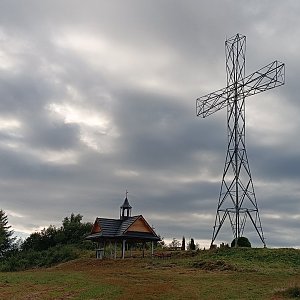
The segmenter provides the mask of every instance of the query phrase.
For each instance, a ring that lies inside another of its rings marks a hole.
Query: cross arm
[[[222,89],[221,89],[214,92],[201,97],[196,99],[196,110],[197,116],[201,116],[204,118],[225,107],[226,107],[228,98],[227,95],[227,87]]]
[[[232,100],[235,98],[239,99],[254,95],[267,90],[283,85],[285,80],[285,64],[278,61],[275,61],[255,72],[249,75],[242,80],[232,84],[222,89],[218,90],[214,92],[201,97],[196,99],[196,110],[197,116],[201,116],[204,118],[218,111],[227,106],[228,101]]]
[[[283,85],[285,81],[285,67],[284,63],[278,61],[274,61],[266,66],[248,76],[244,80],[244,85],[243,83],[244,91],[244,97],[254,95],[279,86]]]

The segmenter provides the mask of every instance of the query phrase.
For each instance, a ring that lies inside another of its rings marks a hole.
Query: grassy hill
[[[215,251],[183,252],[173,252],[171,258],[166,259],[150,258],[130,258],[123,260],[97,260],[93,258],[81,258],[46,269],[38,269],[20,272],[6,273],[0,273],[0,299],[179,299],[276,299],[299,298],[300,274],[300,250],[290,249],[219,249]]]

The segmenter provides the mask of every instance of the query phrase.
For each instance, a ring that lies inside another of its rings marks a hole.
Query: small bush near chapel
[[[249,240],[247,239],[249,238],[243,237],[239,237],[237,241],[237,246],[240,247],[247,247],[251,248],[251,244]],[[234,239],[231,243],[231,247],[235,247],[235,243],[236,239]]]

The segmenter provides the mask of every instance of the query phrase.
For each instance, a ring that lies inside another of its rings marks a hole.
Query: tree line
[[[90,250],[94,248],[93,244],[90,242],[83,239],[91,230],[93,224],[82,222],[82,215],[72,213],[70,217],[66,217],[62,220],[62,224],[59,228],[52,225],[37,232],[32,233],[23,241],[14,237],[14,232],[8,222],[8,218],[5,212],[0,208],[0,271],[10,271],[21,270],[33,267],[48,266],[61,262],[77,258],[84,251]]]

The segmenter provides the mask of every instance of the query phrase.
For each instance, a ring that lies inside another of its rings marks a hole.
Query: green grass
[[[212,254],[207,255],[213,259],[220,258],[224,259],[229,262],[234,264],[238,267],[260,271],[268,271],[266,270],[275,271],[284,270],[285,273],[289,268],[289,270],[298,271],[300,267],[300,251],[295,249],[259,249],[244,248],[240,249],[230,249],[230,251],[224,250],[220,250]]]
[[[80,272],[68,272],[58,271],[41,270],[37,271],[33,271],[6,273],[0,273],[0,290],[9,290],[10,298],[0,294],[0,299],[23,299],[23,297],[34,296],[39,295],[39,299],[63,299],[69,297],[72,299],[115,299],[120,293],[121,289],[112,285],[93,281],[87,274]]]
[[[252,299],[259,300],[270,299],[275,300],[297,298],[300,284],[300,250],[290,249],[252,249],[219,249],[215,251],[184,252],[172,253],[171,259],[152,259],[98,260],[90,258],[84,258],[66,263],[47,269],[39,269],[20,272],[0,273],[0,299],[119,299],[166,299],[170,300],[197,299],[209,300],[218,299]]]

